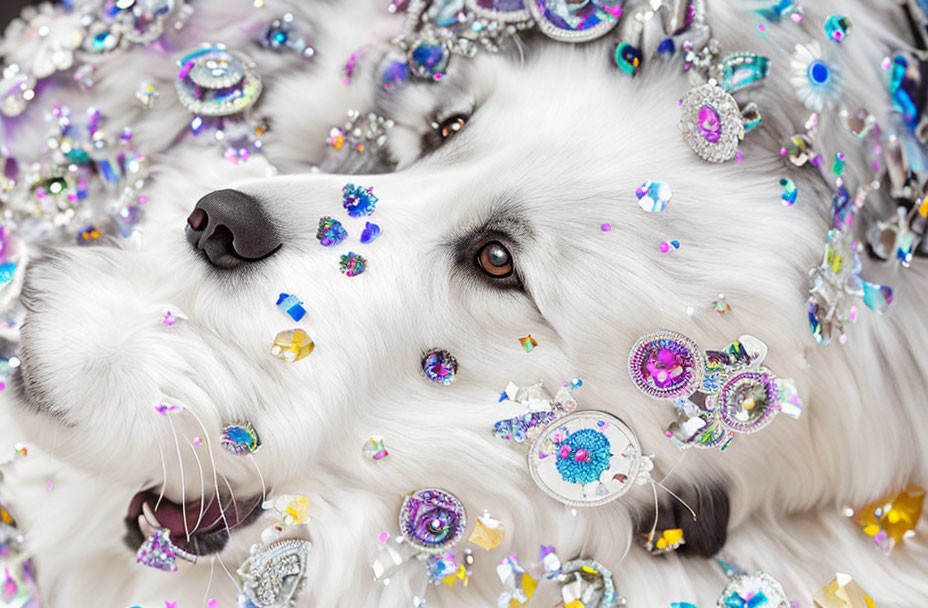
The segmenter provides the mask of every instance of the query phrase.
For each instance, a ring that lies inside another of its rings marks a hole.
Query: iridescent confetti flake
[[[371,435],[365,442],[362,448],[363,455],[370,460],[378,461],[388,456],[383,437],[379,435]]]
[[[538,346],[538,343],[530,334],[525,337],[519,338],[519,342],[525,350],[527,352],[531,352],[534,348]]]
[[[612,225],[609,223],[603,223],[601,226],[601,231],[606,232],[610,231],[612,229]]]
[[[663,253],[667,253],[673,249],[675,250],[680,248],[680,244],[678,240],[673,240],[668,242],[663,240],[659,245],[659,250]]]
[[[155,408],[158,413],[164,416],[171,414],[178,413],[184,410],[182,407],[176,404],[168,402],[162,402],[155,405]]]
[[[845,155],[839,151],[835,156],[832,166],[832,173],[836,176],[840,176],[844,169],[845,165]]]
[[[379,237],[382,231],[379,225],[367,221],[360,237],[360,242],[363,244],[367,244],[373,241]]]
[[[851,27],[851,23],[849,17],[837,15],[832,15],[826,18],[824,25],[824,29],[827,36],[833,41],[837,43],[841,43],[846,39]]]
[[[795,204],[798,194],[798,190],[794,181],[788,178],[782,178],[778,181],[783,188],[781,196],[781,201],[783,205],[789,207]]]
[[[347,238],[348,234],[341,223],[329,216],[325,216],[320,218],[317,230],[316,237],[320,242],[322,246],[331,247],[339,244]]]
[[[367,260],[359,254],[352,252],[340,256],[340,271],[347,276],[352,277],[363,273],[366,269]]]
[[[715,312],[721,315],[731,311],[731,307],[727,302],[724,295],[720,293],[717,300],[714,301],[713,305]]]
[[[357,217],[368,216],[374,213],[376,204],[379,199],[372,193],[372,187],[366,188],[349,183],[344,186],[342,190],[342,205],[351,217]]]
[[[635,194],[642,209],[647,212],[662,212],[672,197],[672,191],[669,185],[659,182],[655,182],[648,180],[635,190]]]
[[[228,424],[223,430],[221,436],[221,445],[226,449],[236,455],[242,455],[256,452],[262,445],[258,435],[251,423],[247,422]]]
[[[174,325],[176,321],[176,317],[171,311],[167,311],[164,316],[162,322],[162,326],[169,327]]]
[[[277,300],[276,305],[284,312],[288,315],[295,321],[300,321],[306,314],[306,312],[302,301],[294,295],[281,292]]]

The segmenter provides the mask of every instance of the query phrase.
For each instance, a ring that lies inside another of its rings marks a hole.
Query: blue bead
[[[816,60],[809,65],[808,72],[809,78],[812,84],[817,85],[825,84],[830,78],[830,71],[827,65],[819,60]]]

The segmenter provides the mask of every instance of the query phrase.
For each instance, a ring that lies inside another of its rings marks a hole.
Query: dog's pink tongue
[[[196,532],[209,532],[226,526],[219,501],[214,498],[209,502],[202,505],[203,512],[201,517],[201,505],[199,500],[187,503],[186,508],[164,498],[158,501],[158,495],[151,492],[142,492],[135,495],[130,504],[129,514],[135,518],[143,513],[142,505],[147,503],[158,522],[148,522],[154,527],[161,527],[170,530],[171,541],[180,548],[188,549],[187,537],[188,531],[191,535]],[[225,515],[229,528],[233,527],[237,522],[235,508],[230,508]]]

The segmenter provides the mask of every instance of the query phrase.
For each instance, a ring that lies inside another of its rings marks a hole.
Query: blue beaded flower
[[[347,232],[339,221],[334,219],[329,216],[325,216],[320,219],[316,235],[316,237],[324,247],[329,247],[334,246],[339,244],[348,236]]]
[[[556,467],[563,481],[585,485],[599,480],[600,475],[609,467],[609,461],[612,456],[610,442],[603,433],[592,429],[584,428],[569,435],[558,445]]]
[[[374,213],[376,203],[379,201],[378,196],[373,195],[371,187],[365,188],[348,183],[342,188],[343,202],[343,206],[351,217],[357,217],[368,216]]]

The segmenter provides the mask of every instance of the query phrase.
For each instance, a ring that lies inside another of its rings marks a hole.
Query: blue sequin
[[[351,217],[370,216],[374,211],[379,198],[372,193],[372,188],[365,188],[348,183],[342,188],[343,202],[343,206]]]
[[[600,475],[609,467],[609,461],[612,456],[610,442],[602,433],[592,429],[585,428],[572,433],[562,442],[558,445],[556,468],[564,481],[585,485],[599,480]],[[576,457],[578,450],[585,450],[589,457],[583,461],[577,461]]]
[[[815,60],[808,66],[808,76],[811,83],[816,86],[820,86],[826,84],[830,78],[830,71],[827,65],[823,62],[819,60]]]

